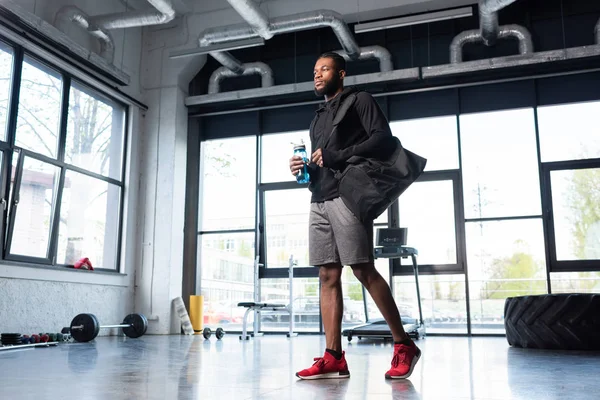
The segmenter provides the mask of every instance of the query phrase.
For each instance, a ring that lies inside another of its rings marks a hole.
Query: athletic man
[[[317,96],[324,96],[325,102],[317,111],[310,128],[312,154],[309,166],[311,181],[309,187],[312,193],[309,221],[309,253],[310,265],[319,266],[321,309],[326,338],[326,349],[323,357],[319,357],[311,367],[298,372],[296,376],[303,379],[346,378],[350,375],[341,342],[341,325],[343,311],[341,277],[343,265],[350,265],[357,278],[368,291],[388,324],[394,339],[394,351],[391,367],[384,376],[389,379],[402,379],[410,376],[421,352],[404,331],[398,310],[388,284],[375,268],[373,252],[373,222],[361,223],[344,204],[337,191],[337,181],[332,170],[343,170],[348,159],[352,156],[375,157],[387,157],[394,148],[393,137],[386,118],[371,95],[364,92],[358,92],[354,105],[350,108],[334,134],[327,140],[332,131],[332,121],[341,103],[354,89],[344,88],[345,60],[337,53],[325,53],[318,58],[314,70],[314,83]],[[292,175],[296,175],[304,165],[302,159],[296,156],[291,158],[289,164]]]

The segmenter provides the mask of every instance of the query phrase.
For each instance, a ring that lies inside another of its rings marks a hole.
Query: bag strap
[[[327,138],[325,142],[320,148],[325,148],[329,142],[331,138],[337,131],[338,126],[346,115],[349,110],[353,105],[355,101],[357,96],[357,91],[347,96],[342,102],[338,109],[334,119],[332,122],[333,130]]]

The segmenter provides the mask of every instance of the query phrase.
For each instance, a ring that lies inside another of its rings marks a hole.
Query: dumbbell
[[[221,328],[217,328],[215,334],[215,335],[219,341],[225,335],[225,331]],[[203,329],[203,336],[205,339],[209,339],[211,337],[212,333],[211,329],[207,327]]]
[[[109,325],[105,325],[101,326],[95,315],[87,313],[83,313],[76,316],[71,322],[70,326],[63,329],[62,333],[70,333],[74,340],[81,342],[87,342],[96,338],[101,328],[122,328],[123,333],[130,338],[138,338],[145,334],[148,326],[148,322],[145,316],[141,314],[130,314],[126,316],[121,324]]]

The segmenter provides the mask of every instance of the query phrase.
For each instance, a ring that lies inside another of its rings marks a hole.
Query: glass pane
[[[407,228],[407,245],[418,249],[419,255],[418,261],[420,265],[457,264],[456,240],[454,198],[453,182],[449,180],[443,181],[417,182],[410,186],[399,199],[400,226]],[[408,259],[402,259],[402,264],[412,265],[412,261]]]
[[[344,307],[343,311],[342,328],[344,329],[361,324],[365,323],[366,319],[363,297],[362,285],[358,280],[350,267],[344,267],[342,274],[342,283],[343,303]]]
[[[298,143],[302,140],[306,145],[307,153],[311,153],[309,131],[300,131],[296,132],[290,132],[278,134],[270,134],[262,136],[261,161],[261,183],[288,181],[294,181],[295,177],[290,173],[289,166],[289,160],[293,153],[293,148],[292,143]]]
[[[600,110],[600,101],[584,103],[538,107],[538,120],[541,156],[543,162],[596,158],[600,158],[600,128],[597,121]]]
[[[208,231],[234,229],[253,229],[255,225],[256,169],[256,136],[219,140],[206,141],[202,143],[200,199],[200,222],[201,230]]]
[[[460,115],[465,218],[470,219],[496,217],[536,215],[541,214],[540,190],[533,109],[521,109],[465,115]]]
[[[269,191],[265,192],[267,268],[288,268],[290,255],[293,255],[298,267],[305,267],[309,265],[308,229],[311,193],[306,188],[298,189]]]
[[[16,207],[16,216],[10,250],[11,254],[42,258],[47,257],[52,219],[51,212],[53,208],[60,170],[59,168],[27,156],[24,161],[23,171],[19,193],[19,201]]]
[[[550,274],[552,293],[591,293],[600,294],[600,272],[568,272],[564,273],[552,273]]]
[[[503,320],[505,299],[509,297],[547,293],[545,267],[546,263],[542,219],[537,219],[487,222],[471,222],[466,224],[467,258],[469,273],[470,306],[472,322],[472,332],[477,333],[504,332]]]
[[[12,82],[13,56],[13,50],[0,41],[0,140],[5,141],[6,139],[6,129],[8,120],[8,116]]]
[[[16,136],[16,146],[24,148],[56,159],[61,111],[62,83],[60,75],[56,72],[46,67],[29,57],[25,57],[23,64]]]
[[[442,117],[429,118],[395,121],[390,123],[390,127],[394,136],[398,137],[405,148],[427,159],[426,171],[438,170],[459,169],[457,127],[456,116],[444,116]]]
[[[600,259],[600,167],[591,169],[586,169],[551,171],[550,175],[551,179],[553,216],[555,235],[557,260],[581,260]]]
[[[467,333],[465,275],[426,275],[419,277],[419,285],[421,297],[421,305],[427,333]],[[416,286],[414,276],[395,276],[394,281],[395,298],[401,312],[404,325],[418,318],[418,306],[416,292]]]
[[[111,102],[99,94],[74,82],[70,91],[65,162],[72,164],[90,171],[116,179],[121,181],[121,171],[125,115],[125,110]]]
[[[57,256],[57,264],[72,265],[83,257],[89,258],[94,268],[117,269],[117,255],[118,233],[120,202],[120,187],[67,169],[61,203],[59,237]]]
[[[369,292],[365,290],[366,295],[367,299],[367,319],[371,321],[384,318],[383,317]],[[385,258],[379,258],[375,260],[375,267],[376,269],[389,285],[390,283],[390,279],[389,259]],[[374,234],[374,242],[376,239],[376,234]],[[400,308],[401,313],[403,308]],[[347,268],[351,270],[351,268]]]
[[[245,308],[236,306],[241,301],[254,301],[254,233],[228,234],[201,234],[199,242],[199,260],[198,265],[201,276],[201,293],[204,297],[203,319],[204,325],[214,330],[219,327],[228,330],[241,330]],[[253,315],[249,315],[248,327],[252,328]]]
[[[319,278],[293,278],[293,294],[294,332],[318,332],[320,321],[319,282]],[[261,279],[261,301],[289,306],[290,302],[290,281],[287,277],[280,279]],[[278,310],[274,311],[264,311],[260,313],[261,317],[261,331],[270,331],[285,332],[289,330],[289,325],[290,317],[289,313],[283,310]]]

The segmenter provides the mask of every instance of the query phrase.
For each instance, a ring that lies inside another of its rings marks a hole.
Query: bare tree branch
[[[32,129],[33,133],[40,141],[44,147],[48,150],[49,154],[53,154],[53,151],[47,146],[45,141],[43,139],[37,132],[37,131],[34,126],[32,126],[30,122],[28,120],[24,119],[21,120],[25,122],[26,126],[27,125]],[[23,147],[27,147],[29,146],[25,146]],[[19,127],[22,126],[21,124]],[[17,138],[18,140],[18,135]]]

